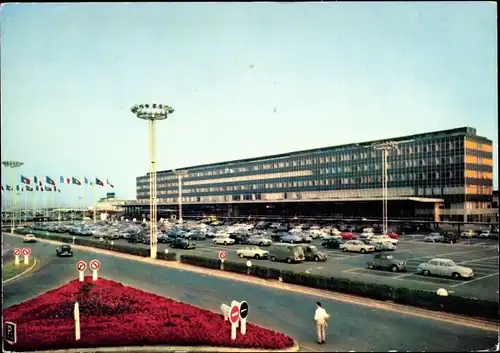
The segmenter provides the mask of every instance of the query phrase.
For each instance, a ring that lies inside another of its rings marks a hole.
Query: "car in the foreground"
[[[236,251],[238,256],[241,258],[252,258],[256,259],[267,258],[269,257],[269,251],[265,250],[262,249],[257,246],[246,246],[241,248]]]
[[[35,236],[36,235],[29,233],[31,234],[26,234],[24,238],[23,237],[23,242],[26,243],[33,243],[37,241],[37,240]]]
[[[340,249],[345,252],[358,252],[362,253],[373,252],[375,251],[375,247],[372,245],[368,245],[358,240],[350,240],[339,246]]]
[[[322,261],[326,261],[327,259],[327,254],[324,252],[319,250],[316,246],[308,244],[303,244],[300,246],[302,246],[304,253],[306,262],[307,261],[315,261],[317,262]]]
[[[371,269],[375,269],[388,270],[394,272],[401,272],[406,271],[406,262],[401,260],[396,259],[391,255],[384,254],[380,253],[374,255],[373,259],[367,262],[367,267]]]
[[[64,257],[66,256],[71,257],[73,256],[73,252],[71,246],[67,244],[62,244],[64,245],[59,245],[56,250],[56,255],[59,257]]]
[[[469,279],[473,277],[474,273],[472,269],[467,267],[457,265],[454,261],[450,259],[440,258],[434,258],[424,263],[421,263],[417,268],[417,273],[427,276],[433,275],[446,277],[450,277],[454,279]]]
[[[196,247],[195,243],[194,242],[184,238],[176,238],[170,245],[170,247],[174,248],[183,249],[195,249]]]

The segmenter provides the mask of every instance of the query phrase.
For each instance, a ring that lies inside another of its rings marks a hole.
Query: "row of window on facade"
[[[193,171],[188,174],[197,177],[208,176],[212,176],[235,173],[243,173],[253,171],[265,170],[283,168],[304,166],[361,160],[365,160],[369,158],[376,158],[381,156],[381,152],[373,150],[369,152],[364,148],[362,152],[346,152],[339,154],[339,151],[326,151],[318,154],[318,156],[314,156],[314,152],[304,156],[282,157],[273,158],[278,161],[273,162],[264,160],[253,162],[255,164],[248,166],[229,166],[222,168],[212,169],[204,171]],[[446,143],[442,142],[429,143],[413,146],[406,146],[402,145],[396,149],[394,154],[389,154],[389,156],[395,156],[410,155],[424,153],[437,152],[441,150],[452,150],[456,148],[463,148],[463,140],[451,140]],[[158,174],[158,180],[173,180],[179,178],[171,173],[164,175]]]

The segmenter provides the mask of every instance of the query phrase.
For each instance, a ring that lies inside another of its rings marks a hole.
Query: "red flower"
[[[7,350],[20,351],[49,350],[78,348],[151,345],[182,346],[211,346],[268,349],[281,349],[293,346],[293,340],[284,334],[272,331],[247,323],[247,332],[245,336],[239,334],[234,342],[230,338],[230,324],[219,314],[208,311],[104,279],[94,282],[87,276],[85,282],[73,281],[64,286],[22,303],[3,310],[4,321],[11,321],[17,324],[18,344],[5,346]],[[80,306],[81,340],[74,341],[73,308],[77,300]]]

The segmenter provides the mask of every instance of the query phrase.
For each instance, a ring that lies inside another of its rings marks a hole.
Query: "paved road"
[[[307,262],[297,264],[275,263],[268,260],[251,260],[255,264],[299,272],[303,272],[328,276],[348,278],[364,282],[387,284],[397,287],[408,287],[434,291],[442,287],[457,295],[480,298],[488,300],[498,301],[499,273],[499,264],[498,241],[473,239],[473,243],[469,244],[467,239],[458,244],[424,243],[423,236],[413,235],[405,235],[401,239],[395,252],[391,253],[394,257],[407,261],[408,267],[408,274],[395,274],[384,271],[366,269],[366,261],[371,258],[370,254],[362,255],[355,253],[345,253],[335,249],[322,249],[320,239],[313,242],[319,248],[328,253],[328,261],[323,263]],[[443,257],[452,259],[457,263],[473,268],[476,277],[471,281],[464,281],[448,278],[426,277],[416,274],[416,268],[419,264],[428,260],[434,257]],[[223,250],[228,252],[228,261],[241,262],[247,261],[237,257],[236,251],[241,245],[213,245],[212,240],[208,239],[204,241],[196,241],[197,248],[193,250],[172,250],[180,254],[191,254],[213,258],[217,258],[218,252]],[[169,247],[165,244],[159,244],[160,252]],[[146,248],[148,244],[129,244]],[[100,241],[91,237],[83,237],[96,242]],[[127,243],[123,240],[117,240],[116,243]],[[69,234],[58,234],[71,238]]]
[[[155,293],[218,312],[221,303],[228,303],[232,300],[247,300],[250,305],[250,322],[284,332],[298,340],[304,352],[319,351],[387,351],[391,350],[406,351],[467,351],[492,347],[498,340],[497,333],[470,328],[376,309],[369,309],[351,304],[259,286],[185,271],[162,267],[106,255],[77,250],[74,258],[60,259],[55,257],[55,245],[40,242],[31,246],[34,255],[42,261],[40,270],[29,275],[25,278],[8,284],[3,287],[3,306],[7,307],[28,299],[48,290],[61,285],[77,277],[75,266],[77,260],[82,259],[86,261],[96,258],[100,260],[102,265],[101,276]],[[320,299],[333,318],[330,323],[328,341],[327,345],[319,346],[314,343],[314,334],[312,319],[314,303]],[[20,245],[22,240],[9,236],[4,236],[15,245]]]

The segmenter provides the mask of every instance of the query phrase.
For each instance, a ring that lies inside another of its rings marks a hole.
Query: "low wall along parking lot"
[[[470,245],[466,243],[453,244],[425,243],[420,236],[403,236],[398,244],[398,249],[390,253],[396,258],[407,261],[408,272],[402,273],[394,273],[387,271],[368,269],[365,263],[374,256],[370,254],[348,253],[338,250],[321,248],[321,240],[312,241],[318,248],[327,253],[328,259],[324,262],[307,262],[292,264],[273,262],[264,259],[252,260],[253,266],[252,273],[265,278],[282,277],[285,282],[293,283],[369,296],[366,285],[379,285],[388,293],[375,295],[380,299],[401,301],[401,290],[409,289],[419,292],[418,296],[436,296],[437,289],[444,288],[450,293],[449,298],[464,297],[480,299],[484,307],[494,311],[497,318],[498,308],[499,268],[498,263],[498,241],[479,241]],[[242,245],[214,245],[211,239],[196,242],[196,249],[185,250],[179,249],[173,250],[179,255],[194,255],[195,257],[183,257],[181,261],[213,268],[219,268],[218,252],[222,250],[227,251],[228,257],[224,266],[226,271],[230,270],[246,273],[247,269],[245,265],[247,259],[241,259],[235,253]],[[416,274],[416,266],[432,258],[445,258],[454,260],[458,264],[474,269],[475,275],[472,280],[457,280],[449,278],[429,277]],[[115,248],[124,245],[128,248],[136,248],[139,256],[149,256],[149,244],[127,244],[125,240],[114,240]],[[98,239],[86,236],[76,236],[78,244],[105,247]],[[73,236],[68,234],[54,234],[34,231],[34,235],[56,237],[71,243]],[[159,244],[159,254],[168,248],[168,244]],[[429,303],[406,302],[410,304],[429,307]],[[342,286],[327,282],[333,279],[338,282],[346,281]],[[293,273],[300,274],[305,278],[294,277]],[[319,279],[322,284],[311,283]],[[461,303],[470,306],[473,302]],[[84,239],[85,244],[80,243],[79,239]],[[211,259],[208,262],[200,258]],[[360,290],[360,284],[365,286]]]

